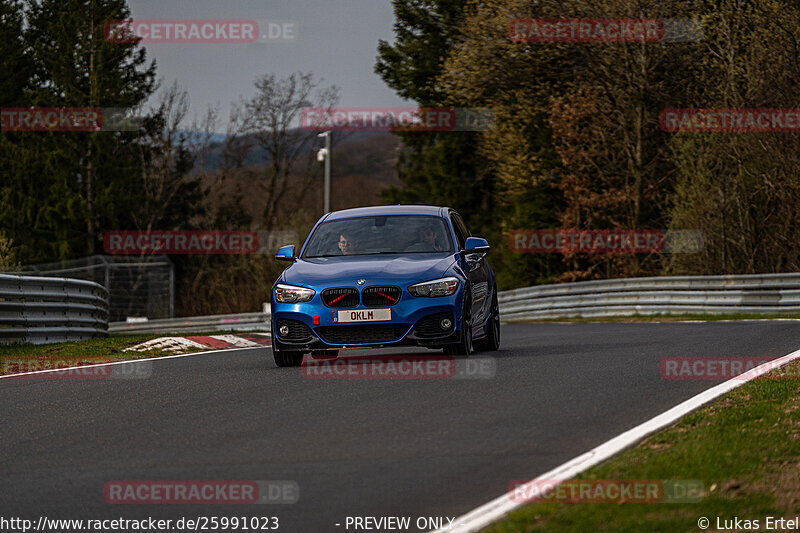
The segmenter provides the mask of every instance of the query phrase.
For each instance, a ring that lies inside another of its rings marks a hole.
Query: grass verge
[[[162,334],[120,335],[113,335],[103,338],[42,345],[19,344],[11,345],[0,345],[0,375],[37,370],[48,370],[55,367],[60,368],[90,364],[137,359],[152,358],[174,355],[175,352],[166,350],[124,351],[126,349],[146,341],[171,335]],[[177,334],[174,336],[194,336],[217,335],[236,332],[215,331],[208,333],[197,333]],[[189,353],[212,350],[214,348],[197,348],[187,347],[180,353]]]
[[[698,522],[702,516],[710,520],[709,532],[717,530],[717,516],[724,527],[726,519],[759,520],[760,530],[766,529],[766,516],[795,519],[800,508],[800,380],[773,372],[738,388],[701,409],[688,415],[675,425],[655,434],[614,458],[585,472],[579,479],[614,480],[700,480],[705,488],[705,496],[695,503],[532,503],[521,508],[485,531],[492,533],[555,531],[591,531],[654,532],[699,531]]]

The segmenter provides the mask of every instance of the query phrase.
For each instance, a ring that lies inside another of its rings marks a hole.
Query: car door
[[[472,301],[473,332],[479,336],[484,333],[480,326],[484,324],[490,310],[489,289],[489,269],[483,253],[477,254],[466,254],[459,259],[461,267],[466,274],[471,289]],[[471,234],[460,215],[456,211],[451,211],[450,216],[458,243],[459,249],[463,250],[465,241]]]

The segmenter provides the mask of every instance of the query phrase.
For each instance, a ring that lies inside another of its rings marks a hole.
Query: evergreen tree
[[[31,104],[41,107],[137,108],[154,90],[155,62],[146,67],[145,51],[135,43],[109,42],[104,35],[106,21],[131,18],[125,0],[41,0],[30,4],[25,38],[33,54],[36,68],[36,86],[31,92]],[[50,132],[41,135],[48,144],[42,170],[50,181],[43,209],[37,213],[35,222],[39,230],[53,235],[53,245],[46,247],[46,254],[59,258],[97,253],[104,229],[130,226],[132,213],[141,200],[137,180],[141,164],[136,144],[138,132],[95,132]]]
[[[491,220],[493,183],[476,152],[477,140],[480,134],[472,132],[399,132],[404,145],[396,167],[403,186],[386,190],[385,199],[388,203],[416,203],[451,206],[459,210],[467,220],[473,232],[486,230]],[[376,73],[403,98],[415,101],[420,107],[458,106],[460,102],[452,100],[438,86],[437,79],[442,73],[444,59],[460,37],[460,26],[470,8],[464,0],[393,0],[396,22],[394,28],[396,39],[393,45],[381,40],[378,49],[379,54],[375,69]]]
[[[3,73],[0,79],[0,104],[4,107],[12,107],[20,105],[24,102],[24,94],[29,85],[33,70],[33,66],[29,52],[22,37],[23,25],[22,0],[7,0],[0,4],[0,64]]]
[[[0,232],[4,231],[19,246],[31,240],[32,224],[31,216],[36,210],[36,191],[45,185],[41,176],[33,171],[39,147],[34,133],[2,131],[0,135]],[[31,53],[23,38],[23,4],[21,0],[11,0],[0,3],[0,92],[0,108],[20,107],[26,105],[34,71],[34,66]]]

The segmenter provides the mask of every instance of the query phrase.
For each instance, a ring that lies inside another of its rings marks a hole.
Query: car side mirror
[[[490,247],[487,240],[482,238],[476,237],[470,237],[466,239],[464,246],[463,254],[486,253],[490,250]]]
[[[275,258],[281,261],[294,261],[295,259],[294,255],[295,249],[295,245],[286,245],[279,248],[276,253]]]

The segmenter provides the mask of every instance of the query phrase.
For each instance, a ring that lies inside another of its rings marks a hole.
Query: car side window
[[[459,223],[460,221],[458,215],[451,214],[450,218],[458,243],[458,249],[464,249],[465,241],[467,236],[464,231],[463,222]]]
[[[465,239],[471,236],[471,232],[469,231],[460,215],[454,212],[453,217],[456,224],[460,229],[463,234]]]

